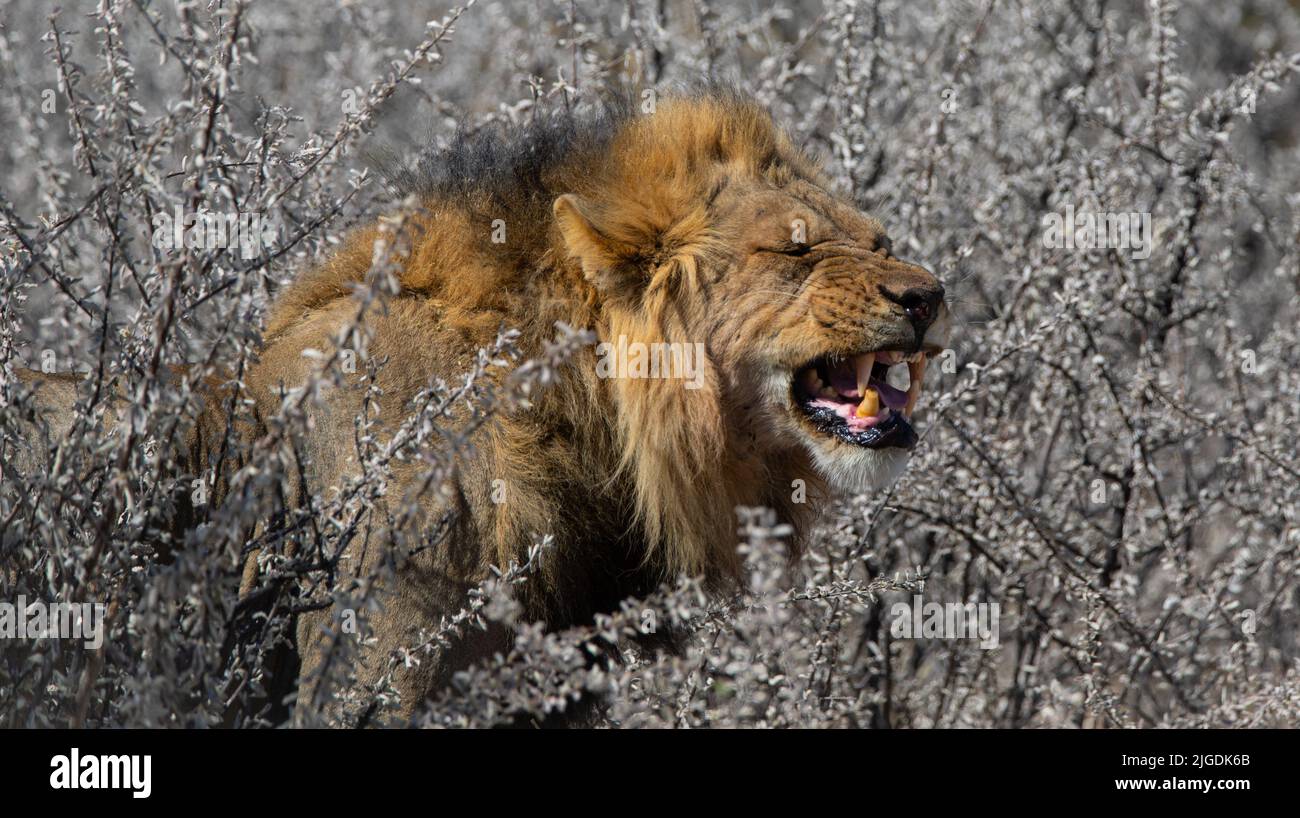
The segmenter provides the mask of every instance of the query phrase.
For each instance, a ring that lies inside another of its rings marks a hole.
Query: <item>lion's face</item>
[[[922,387],[927,361],[946,346],[950,320],[941,283],[928,271],[894,257],[880,224],[811,184],[800,180],[780,189],[758,184],[732,184],[716,198],[719,238],[733,251],[717,277],[719,321],[710,344],[736,363],[731,379],[749,417],[760,416],[772,433],[805,449],[824,478],[840,490],[859,491],[886,484],[899,474],[918,438],[911,420]]]
[[[612,184],[582,194],[560,196],[553,206],[561,254],[579,260],[583,276],[597,291],[608,341],[626,332],[629,338],[701,344],[707,349],[709,375],[704,388],[689,393],[645,384],[620,384],[618,404],[627,438],[641,447],[627,457],[692,474],[724,464],[749,481],[769,481],[810,464],[835,488],[857,492],[886,483],[899,473],[918,437],[911,422],[929,357],[945,348],[950,321],[941,283],[928,271],[894,257],[880,224],[820,187],[820,171],[779,134],[762,112],[687,105],[662,107],[619,141]]]

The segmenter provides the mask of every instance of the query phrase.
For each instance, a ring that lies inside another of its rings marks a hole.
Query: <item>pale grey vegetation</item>
[[[828,507],[803,563],[787,566],[783,533],[758,510],[739,511],[748,592],[711,598],[686,577],[588,627],[554,634],[521,619],[510,593],[557,544],[542,531],[455,619],[393,662],[416,661],[488,619],[515,629],[514,650],[467,672],[425,710],[424,724],[542,723],[585,699],[584,718],[605,726],[1295,726],[1300,708],[1300,82],[1300,14],[1294,1],[1014,0],[479,2],[464,10],[405,0],[64,3],[10,0],[0,17],[0,600],[101,601],[108,605],[105,645],[98,652],[68,639],[0,644],[0,725],[179,726],[270,723],[285,717],[272,658],[288,633],[292,599],[251,616],[238,595],[244,557],[255,544],[335,549],[385,482],[385,459],[417,450],[435,475],[467,437],[440,418],[441,401],[472,399],[488,413],[563,374],[567,352],[588,338],[564,336],[548,361],[517,361],[508,334],[460,384],[432,384],[397,451],[357,429],[362,479],[303,518],[276,508],[275,494],[313,389],[287,398],[270,437],[235,478],[241,501],[211,508],[164,454],[194,419],[197,374],[244,371],[270,299],[284,282],[328,253],[347,231],[401,208],[375,171],[375,156],[405,156],[493,119],[526,119],[537,106],[584,105],[614,82],[662,89],[708,77],[737,84],[764,104],[891,233],[896,251],[944,278],[957,316],[953,354],[933,366],[918,420],[925,437],[894,490]],[[154,217],[177,209],[266,214],[275,236],[260,252],[155,246]],[[985,651],[975,640],[897,639],[890,608],[922,592],[927,601],[999,604],[999,646]],[[82,372],[77,423],[53,433],[47,462],[17,457],[34,403],[15,370]],[[1044,246],[1045,214],[1074,211],[1150,214],[1150,253]],[[358,612],[361,634],[377,602],[366,588],[330,589],[323,571],[285,561],[312,592]],[[358,640],[341,628],[324,694],[365,704],[387,694],[348,685],[348,659]],[[492,366],[522,367],[508,396],[480,389],[474,377]],[[671,628],[687,637],[681,651],[659,651],[632,636]],[[381,251],[364,302],[379,305],[391,290]],[[121,393],[130,407],[115,418],[107,396]],[[181,363],[197,365],[191,378],[168,376]],[[170,542],[178,514],[193,524]]]

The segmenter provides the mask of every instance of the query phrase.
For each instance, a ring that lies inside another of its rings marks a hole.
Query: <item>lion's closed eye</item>
[[[780,251],[784,254],[798,257],[806,255],[811,251],[812,247],[806,243],[793,243],[789,247],[784,248]]]
[[[782,240],[757,248],[757,252],[796,257],[804,257],[817,247],[815,243],[803,242],[788,240]]]

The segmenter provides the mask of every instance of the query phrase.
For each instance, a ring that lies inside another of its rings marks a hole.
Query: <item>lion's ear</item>
[[[568,254],[580,262],[585,278],[600,288],[609,291],[617,288],[626,281],[623,273],[636,252],[631,245],[613,238],[609,229],[601,224],[593,206],[582,198],[572,194],[563,194],[553,202],[553,212],[559,232]]]

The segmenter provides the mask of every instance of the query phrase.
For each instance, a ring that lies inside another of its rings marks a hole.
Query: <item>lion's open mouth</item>
[[[851,444],[869,448],[913,448],[918,436],[909,421],[919,396],[927,361],[924,353],[910,354],[895,350],[882,350],[849,357],[822,357],[796,371],[792,387],[794,402],[817,430]]]

